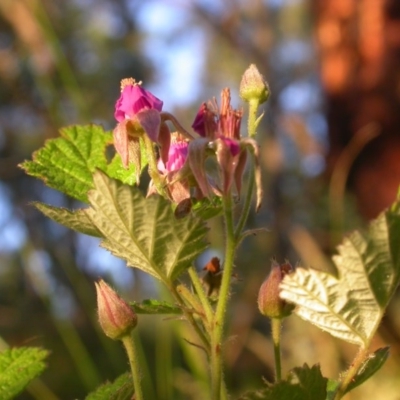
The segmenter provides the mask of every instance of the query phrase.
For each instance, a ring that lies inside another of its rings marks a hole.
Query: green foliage
[[[297,367],[290,371],[286,380],[273,384],[269,384],[266,388],[253,392],[247,393],[238,400],[256,400],[258,399],[267,400],[326,400],[327,384],[328,380],[322,376],[319,365],[315,365],[310,368],[306,363],[301,367]]]
[[[198,217],[204,219],[202,220],[207,220],[219,215],[222,213],[223,206],[222,205],[222,199],[219,197],[215,197],[210,200],[206,197],[200,200],[196,200],[193,206],[193,210]]]
[[[99,231],[87,215],[84,209],[73,210],[73,211],[64,208],[60,208],[37,202],[33,204],[45,215],[55,221],[69,228],[84,234],[97,237],[103,237]]]
[[[340,383],[339,381],[331,379],[328,380],[327,389],[327,395],[326,400],[334,400],[334,398],[339,387]]]
[[[117,378],[115,381],[106,383],[97,388],[94,392],[90,393],[84,400],[130,400],[133,398],[134,390],[132,383],[131,375],[129,373],[125,373]]]
[[[152,299],[146,299],[139,303],[137,302],[130,302],[130,306],[133,307],[134,311],[138,314],[182,314],[182,308],[169,303],[165,301],[161,301]]]
[[[127,261],[128,266],[136,267],[165,282],[171,282],[180,275],[207,246],[204,239],[207,232],[207,228],[204,222],[198,218],[190,215],[181,219],[176,219],[169,202],[158,195],[154,195],[146,199],[137,188],[127,186],[107,177],[104,173],[99,171],[94,174],[94,182],[95,188],[88,194],[91,207],[85,210],[93,224],[103,236],[102,246],[109,250],[115,255]]]
[[[132,185],[136,183],[136,171],[133,163],[128,170],[124,168],[119,155],[115,155],[110,164],[107,164],[106,149],[112,142],[112,133],[104,131],[101,126],[92,125],[84,126],[71,126],[61,129],[59,138],[47,140],[44,147],[33,153],[33,161],[26,161],[20,165],[29,175],[40,178],[49,186],[83,202],[88,202],[87,193],[93,186],[92,174],[98,169],[105,171],[111,177],[118,179],[122,182]],[[142,169],[147,165],[147,159],[143,154]]]
[[[349,235],[338,248],[339,254],[333,258],[338,270],[338,278],[324,272],[309,269],[299,268],[292,274],[287,275],[281,285],[281,297],[297,305],[295,312],[301,317],[337,337],[367,348],[381,320],[386,307],[398,284],[400,273],[400,225],[399,204],[396,203],[391,209],[381,215],[371,223],[368,233],[364,235],[358,232]]]
[[[46,367],[44,360],[48,355],[48,351],[40,348],[28,347],[6,349],[3,353],[0,353],[0,399],[5,400],[12,399],[25,388],[28,383],[39,375]]]
[[[389,347],[385,347],[377,350],[368,357],[361,366],[358,372],[350,383],[347,387],[345,393],[350,391],[360,385],[368,379],[378,371],[383,365],[386,361],[389,355]]]

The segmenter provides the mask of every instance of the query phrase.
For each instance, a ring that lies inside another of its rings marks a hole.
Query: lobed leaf
[[[105,132],[101,126],[93,125],[65,127],[60,130],[60,137],[46,141],[44,146],[33,154],[33,161],[26,161],[20,165],[29,175],[40,178],[49,186],[83,202],[88,202],[87,194],[89,190],[93,188],[92,174],[98,169],[105,171],[108,175],[130,185],[136,184],[136,168],[134,164],[130,165],[129,169],[124,168],[120,157],[117,153],[108,165],[106,154],[107,147],[112,144],[113,139],[111,132]],[[143,160],[141,172],[147,163],[146,157],[142,155]]]
[[[107,165],[107,161],[105,153],[106,146],[112,143],[112,134],[104,132],[102,127],[94,125],[88,125],[84,126],[71,126],[61,129],[59,138],[51,139],[46,141],[44,146],[33,154],[33,161],[26,161],[21,165],[29,175],[37,177],[41,179],[49,186],[82,201],[87,202],[87,193],[93,186],[92,179],[92,175],[96,168],[106,169]]]
[[[322,376],[319,365],[315,365],[310,368],[306,363],[301,367],[297,367],[289,372],[287,380],[278,382],[274,384],[268,384],[266,388],[257,391],[249,392],[242,396],[239,400],[307,400],[326,400],[327,386],[328,379]]]
[[[138,188],[123,185],[108,177],[99,170],[93,176],[95,188],[89,194],[90,207],[85,211],[92,222],[103,236],[102,246],[110,251],[115,255],[127,261],[128,266],[136,267],[148,273],[165,282],[173,280],[192,264],[194,260],[207,246],[204,240],[207,230],[205,223],[200,219],[191,215],[181,219],[175,218],[170,203],[157,194],[145,199]]]
[[[48,355],[48,351],[40,348],[28,347],[22,347],[20,348],[12,348],[0,353],[0,399],[5,400],[12,399],[25,388],[28,383],[39,375],[46,367],[44,360]]]
[[[367,346],[379,325],[385,309],[399,282],[400,270],[400,252],[398,244],[400,237],[400,217],[397,203],[392,208],[371,223],[368,233],[364,235],[356,232],[347,237],[338,248],[338,255],[332,257],[338,269],[338,277],[316,270],[300,268],[296,269],[295,273],[287,275],[281,285],[281,297],[297,305],[295,312],[301,317],[337,337],[362,346]]]
[[[87,213],[82,209],[75,210],[71,211],[64,208],[60,208],[52,206],[37,202],[34,203],[34,206],[38,209],[45,215],[51,219],[69,228],[84,234],[97,237],[103,237],[99,231],[87,215]]]
[[[132,400],[134,393],[134,388],[133,388],[131,375],[129,373],[125,373],[112,382],[108,382],[100,386],[93,392],[88,395],[84,400]]]

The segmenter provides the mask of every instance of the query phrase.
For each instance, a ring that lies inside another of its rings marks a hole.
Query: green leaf
[[[87,215],[87,213],[82,209],[71,211],[67,209],[55,207],[41,203],[35,201],[34,206],[37,208],[45,215],[55,221],[69,228],[82,233],[92,236],[99,237],[103,237],[99,231]]]
[[[104,173],[97,171],[94,175],[95,189],[89,193],[90,208],[86,210],[88,216],[103,236],[102,246],[109,250],[115,255],[127,261],[128,266],[136,267],[148,273],[165,282],[171,282],[190,266],[194,260],[207,246],[204,239],[208,229],[202,220],[192,215],[179,219],[174,216],[170,202],[157,195],[145,199],[139,189],[123,185],[118,182],[107,177]]]
[[[345,393],[346,393],[360,385],[368,379],[378,371],[383,365],[386,361],[389,355],[389,347],[385,347],[379,349],[373,353],[368,356],[368,357],[361,366],[358,372],[350,383],[347,387]]]
[[[112,143],[112,137],[111,133],[105,133],[102,127],[94,125],[88,125],[86,126],[72,126],[61,129],[59,138],[47,140],[44,147],[33,153],[33,161],[26,161],[21,165],[29,175],[37,177],[41,179],[49,186],[82,201],[87,202],[87,193],[93,186],[92,175],[96,168],[105,170],[107,166],[107,161],[105,153],[106,146]]]
[[[182,314],[182,310],[181,307],[171,304],[165,301],[161,301],[152,299],[146,299],[139,303],[137,302],[130,302],[130,306],[133,307],[134,311],[138,314]]]
[[[136,166],[131,163],[129,169],[125,169],[118,154],[116,154],[110,164],[107,163],[106,150],[113,140],[111,132],[105,132],[101,126],[92,125],[84,126],[69,126],[60,130],[60,137],[46,141],[44,146],[33,154],[33,161],[26,161],[20,165],[29,175],[40,178],[49,186],[83,202],[88,202],[87,194],[89,190],[93,188],[92,174],[98,169],[105,171],[108,175],[130,185],[136,184]],[[142,151],[142,171],[147,163],[146,153]]]
[[[337,337],[352,343],[364,346],[368,345],[380,322],[385,309],[399,282],[400,270],[400,226],[399,205],[395,204],[391,209],[381,215],[371,223],[368,233],[363,234],[356,232],[347,237],[338,248],[338,255],[332,257],[338,269],[338,277],[317,270],[297,268],[295,273],[287,275],[281,285],[281,297],[297,305],[295,312],[302,318]]]
[[[39,375],[44,370],[46,366],[43,360],[49,355],[48,351],[40,348],[28,347],[6,349],[3,353],[0,353],[0,399],[5,400],[12,399],[25,388],[28,383]]]
[[[256,391],[247,393],[238,400],[255,400],[259,399],[266,400],[326,400],[326,391],[328,379],[322,376],[319,365],[314,365],[311,369],[306,363],[301,367],[297,367],[289,372],[287,380],[273,384],[269,384],[266,388]]]
[[[105,170],[106,174],[110,177],[118,180],[125,184],[132,186],[137,183],[136,178],[136,164],[132,163],[130,164],[128,169],[125,168],[122,163],[121,158],[117,153]],[[148,163],[148,158],[147,154],[143,140],[140,140],[141,160],[141,168],[139,176]]]
[[[212,218],[221,214],[223,210],[222,199],[221,197],[216,196],[211,199],[205,197],[200,200],[194,200],[194,203],[192,209],[197,216],[204,220]]]
[[[93,392],[88,395],[84,400],[130,400],[133,398],[134,390],[132,383],[132,379],[130,373],[125,373],[117,378],[114,382],[108,382],[104,384],[99,387]]]
[[[336,380],[330,379],[328,380],[327,389],[327,395],[326,400],[334,400],[338,387],[339,389],[340,382]]]

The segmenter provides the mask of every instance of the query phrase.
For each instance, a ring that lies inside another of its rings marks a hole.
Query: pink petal
[[[140,112],[135,116],[137,120],[144,130],[150,139],[154,142],[158,142],[159,135],[161,123],[161,119],[159,111],[152,109],[147,109]]]

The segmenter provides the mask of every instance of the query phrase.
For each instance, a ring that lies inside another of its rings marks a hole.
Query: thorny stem
[[[206,317],[208,323],[211,322],[213,315],[213,311],[207,297],[206,296],[199,277],[197,273],[193,267],[191,266],[188,270],[189,275],[191,279],[193,286],[196,291],[196,292],[204,310]]]
[[[207,354],[211,353],[210,352],[210,344],[208,340],[200,326],[199,327],[198,323],[194,318],[192,314],[188,311],[184,302],[180,295],[176,289],[176,287],[170,284],[169,288],[171,292],[175,298],[182,307],[182,311],[184,315],[187,320],[192,326],[196,332],[202,342]]]
[[[221,356],[222,350],[222,340],[223,336],[227,304],[229,296],[231,279],[233,269],[236,244],[234,229],[232,203],[231,195],[229,194],[223,199],[224,209],[226,238],[225,249],[225,256],[222,280],[212,328],[213,328],[211,339],[211,380],[212,400],[218,400],[226,398],[225,388],[222,371],[222,360]]]
[[[121,340],[126,350],[128,357],[130,365],[135,394],[135,400],[144,400],[141,384],[141,373],[139,365],[137,346],[137,334],[134,330],[134,332],[123,337]]]
[[[340,383],[338,390],[336,393],[334,400],[338,400],[343,397],[348,386],[352,381],[354,377],[358,372],[362,364],[365,360],[368,354],[368,346],[366,347],[360,347],[360,348],[351,365],[345,374],[343,378]]]
[[[275,378],[276,382],[278,382],[282,379],[281,368],[281,352],[280,348],[281,330],[281,320],[277,318],[272,318],[271,321],[271,326],[273,343],[274,349],[275,371]]]

